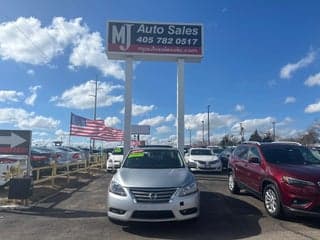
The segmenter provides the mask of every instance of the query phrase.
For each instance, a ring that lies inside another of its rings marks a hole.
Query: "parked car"
[[[27,157],[22,156],[6,155],[0,155],[0,186],[2,186],[6,185],[9,181],[11,177],[22,177],[27,175]],[[30,177],[32,177],[32,167],[30,170]]]
[[[224,150],[223,147],[219,146],[207,146],[207,148],[209,148],[214,154],[218,155]]]
[[[221,161],[216,154],[215,154],[210,150],[212,149],[204,148],[190,148],[188,153],[185,156],[187,162],[189,166],[191,171],[208,171],[221,172],[222,170],[222,165]]]
[[[283,142],[263,143],[248,142],[240,145],[234,150],[229,162],[229,176],[228,187],[231,192],[236,194],[242,189],[246,189],[262,198],[267,213],[273,217],[280,218],[285,211],[290,211],[294,213],[316,215],[320,216],[320,194],[319,190],[320,184],[320,160],[313,155],[308,148],[296,143]]]
[[[106,166],[106,170],[109,171],[113,171],[119,168],[123,160],[124,156],[124,150],[123,146],[119,146],[115,148],[114,148],[112,152],[109,155]]]
[[[233,148],[229,147],[225,149],[219,154],[219,159],[220,159],[222,163],[222,167],[223,169],[227,169],[228,167],[228,163],[233,150],[235,149]]]
[[[57,164],[59,165],[63,165],[72,163],[76,163],[82,160],[81,158],[81,154],[79,152],[75,151],[63,146],[57,146],[51,149],[56,152],[57,156]]]
[[[89,151],[84,150],[84,149],[72,146],[64,146],[62,147],[70,150],[74,152],[77,152],[80,156],[78,158],[79,161],[89,160]]]
[[[108,217],[112,220],[129,221],[145,221],[152,222],[165,221],[184,220],[197,218],[200,212],[199,195],[198,187],[195,178],[186,165],[178,150],[174,148],[158,148],[144,148],[131,150],[123,163],[121,167],[113,177],[109,186],[107,204]]]
[[[53,163],[54,163],[57,157],[56,154],[49,149],[45,147],[32,147],[31,150],[31,156],[30,158],[31,166],[34,168],[49,166]]]

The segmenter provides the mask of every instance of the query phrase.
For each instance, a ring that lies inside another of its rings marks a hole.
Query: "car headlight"
[[[179,196],[186,196],[194,193],[198,191],[198,187],[196,182],[193,182],[181,188],[180,191]]]
[[[301,187],[306,186],[314,186],[316,185],[312,182],[299,179],[286,176],[283,176],[282,178],[284,182],[290,185],[299,186]]]
[[[127,195],[123,187],[117,182],[113,180],[112,180],[109,186],[109,192],[111,192],[118,195],[122,196],[126,196]]]

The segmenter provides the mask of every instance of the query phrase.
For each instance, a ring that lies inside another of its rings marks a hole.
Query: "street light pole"
[[[275,121],[272,122],[273,126],[273,141],[275,141],[275,135],[276,137],[275,128]]]
[[[202,121],[202,144],[204,144],[204,122],[202,119],[201,123]]]
[[[207,121],[208,127],[208,146],[210,146],[210,117],[209,113],[210,109],[210,105],[207,105],[208,110],[207,113],[207,119],[208,123]]]

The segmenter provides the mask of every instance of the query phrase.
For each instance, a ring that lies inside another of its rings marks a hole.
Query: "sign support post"
[[[124,127],[124,154],[127,154],[130,148],[131,136],[130,128],[132,108],[132,64],[133,60],[138,61],[154,60],[161,61],[172,61],[177,62],[177,128],[176,132],[177,136],[177,148],[182,154],[184,149],[184,62],[200,62],[203,56],[203,44],[204,40],[202,24],[174,23],[133,22],[131,21],[108,21],[107,51],[108,59],[117,60],[126,60],[125,82],[125,104]]]
[[[132,107],[132,81],[133,65],[133,61],[132,57],[127,57],[126,60],[125,82],[125,103],[124,124],[124,155],[125,157],[128,153],[130,149],[131,141],[131,127]]]
[[[184,59],[180,58],[179,58],[177,62],[177,129],[177,147],[181,154],[183,154],[184,150]]]

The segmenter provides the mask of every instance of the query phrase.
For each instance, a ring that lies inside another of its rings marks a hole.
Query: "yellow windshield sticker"
[[[144,157],[144,152],[142,151],[135,152],[137,151],[133,152],[131,152],[128,157],[129,158],[135,158]]]

